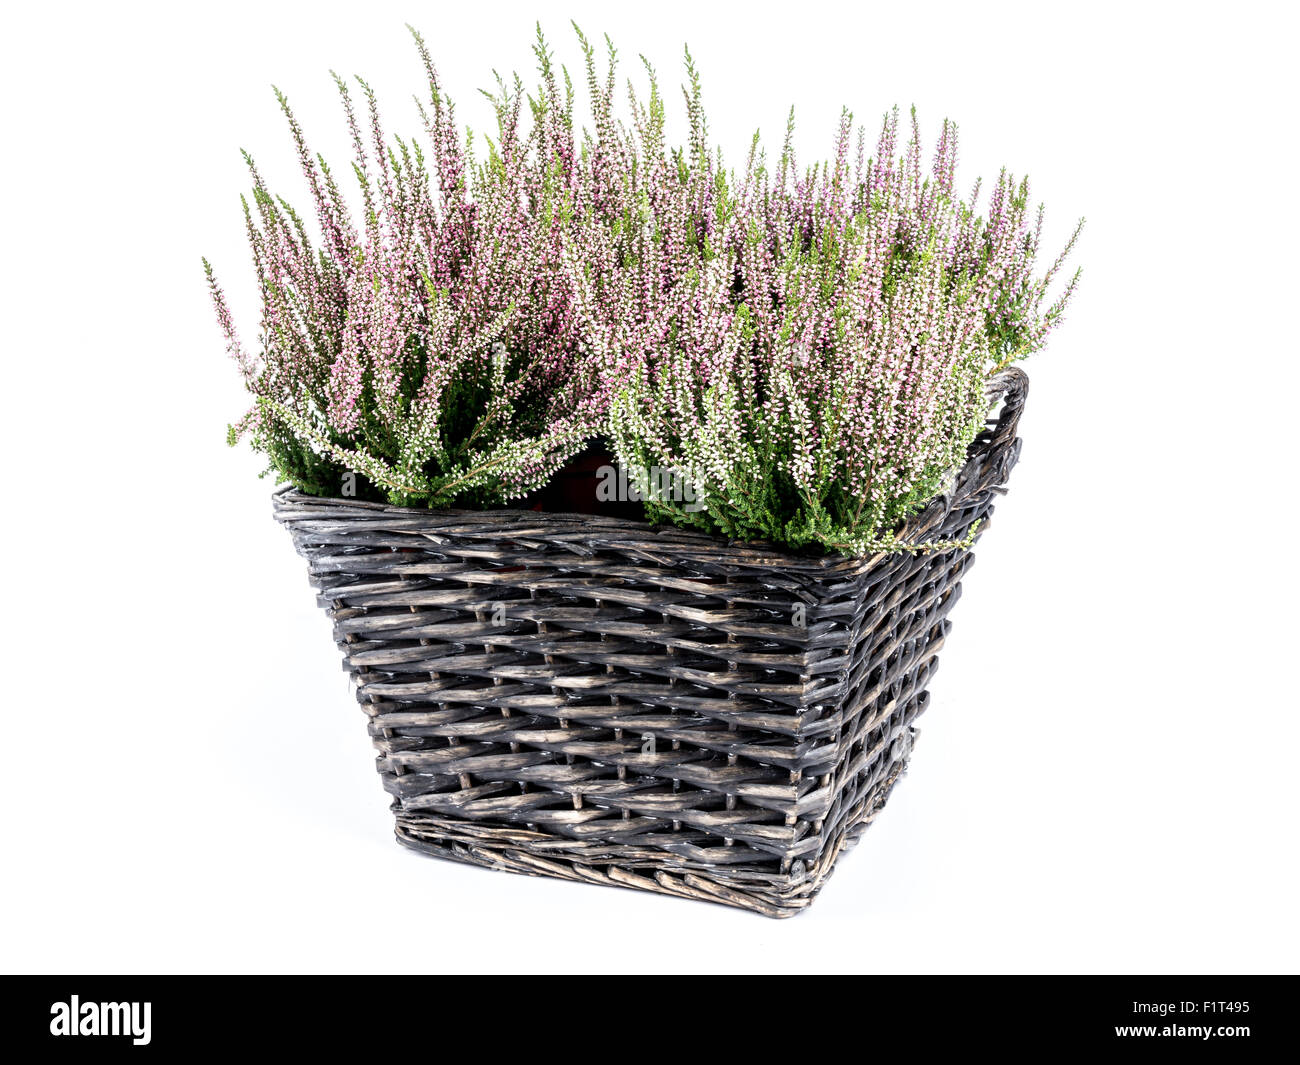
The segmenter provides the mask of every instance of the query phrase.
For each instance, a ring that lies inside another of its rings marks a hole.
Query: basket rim
[[[886,556],[887,552],[858,556],[793,551],[764,540],[739,540],[669,524],[661,525],[614,516],[503,507],[486,509],[406,507],[351,498],[308,495],[289,484],[281,484],[272,493],[274,516],[278,522],[359,520],[376,526],[389,523],[389,519],[420,523],[434,537],[441,531],[466,535],[554,538],[558,535],[576,540],[609,539],[611,548],[623,540],[637,542],[643,547],[661,546],[679,559],[688,553],[712,561],[751,566],[776,566],[850,575],[862,571]],[[998,402],[1017,394],[1023,403],[1029,378],[1021,368],[1011,365],[988,379],[986,389],[991,418]],[[930,527],[952,507],[952,496],[945,490],[905,521],[899,534],[908,540]],[[966,463],[952,471],[959,473]]]

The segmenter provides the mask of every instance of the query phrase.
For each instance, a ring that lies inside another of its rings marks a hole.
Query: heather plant
[[[672,147],[665,134],[666,102],[648,62],[646,96],[626,84],[627,119],[617,117],[617,57],[611,44],[604,68],[579,30],[592,128],[577,130],[569,71],[554,64],[538,29],[536,91],[499,79],[492,99],[497,123],[484,160],[477,161],[419,36],[414,36],[428,76],[429,100],[421,107],[431,158],[416,141],[386,140],[370,86],[337,80],[351,137],[362,207],[357,226],[325,160],[311,154],[286,99],[278,93],[313,201],[322,245],[313,247],[301,216],[268,190],[250,159],[254,193],[244,212],[263,302],[258,357],[244,353],[224,297],[208,267],[219,322],[255,402],[230,437],[248,436],[280,476],[308,492],[333,496],[350,473],[363,494],[401,504],[499,504],[536,489],[595,436],[607,436],[651,517],[731,537],[848,554],[952,547],[902,541],[901,523],[945,487],[989,414],[988,376],[1040,349],[1060,322],[1077,283],[1077,272],[1051,293],[1079,231],[1045,270],[1038,263],[1044,212],[1031,210],[1028,182],[1003,171],[981,210],[979,182],[965,198],[956,191],[957,127],[946,121],[927,167],[915,115],[901,149],[899,113],[887,114],[869,159],[865,131],[844,111],[830,160],[799,169],[793,145],[793,116],[774,166],[756,135],[742,168],[730,171],[709,139],[699,74],[686,53],[687,143]],[[666,474],[691,490],[665,496],[652,482]]]
[[[1041,276],[1035,272],[1044,212],[1029,213],[1029,184],[1003,172],[983,213],[977,210],[979,186],[965,200],[956,193],[957,128],[945,122],[930,168],[924,170],[915,113],[907,146],[898,152],[898,111],[886,116],[871,159],[864,159],[865,135],[844,112],[832,160],[798,170],[790,124],[774,173],[756,136],[742,172],[729,173],[708,141],[699,80],[688,52],[686,98],[690,130],[688,147],[671,152],[663,144],[663,103],[653,79],[645,106],[632,99],[633,129],[603,151],[620,162],[620,230],[608,233],[594,214],[587,219],[616,270],[580,272],[579,306],[601,349],[631,367],[610,408],[610,430],[620,461],[638,477],[650,516],[733,537],[859,554],[878,550],[950,548],[952,543],[905,544],[897,533],[903,521],[937,494],[954,474],[989,413],[987,376],[1040,348],[1060,321],[1078,280],[1077,272],[1050,303],[1048,292],[1079,232]],[[656,491],[649,472],[667,470],[692,483],[694,506]],[[608,118],[601,127],[616,139],[619,129]]]
[[[572,122],[572,91],[560,92],[543,43],[537,49],[545,83],[524,117],[522,86],[499,83],[493,102],[498,124],[485,160],[475,161],[470,136],[462,133],[423,41],[412,31],[427,74],[430,98],[419,106],[431,155],[415,140],[385,138],[374,93],[365,81],[335,78],[353,147],[352,171],[361,195],[357,222],[326,159],[312,154],[286,97],[276,89],[312,199],[321,246],[314,246],[303,217],[267,187],[251,157],[245,154],[254,185],[243,209],[262,299],[257,357],[245,352],[210,264],[204,262],[219,323],[256,404],[229,432],[230,442],[248,436],[276,474],[308,493],[339,496],[343,490],[399,504],[497,504],[536,488],[600,429],[608,402],[610,372],[587,352],[573,312],[573,281],[565,254],[573,202],[581,193]]]

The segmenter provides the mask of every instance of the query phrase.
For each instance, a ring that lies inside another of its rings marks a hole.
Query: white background
[[[0,755],[0,966],[14,971],[153,971],[1226,972],[1297,969],[1296,428],[1297,383],[1294,14],[1284,4],[595,4],[26,4],[6,11],[3,33],[3,458],[4,732]],[[237,195],[248,187],[237,148],[250,149],[275,187],[299,203],[305,196],[270,83],[288,91],[313,143],[344,168],[344,134],[328,69],[365,74],[379,90],[390,129],[416,133],[420,66],[402,23],[421,26],[465,122],[485,130],[490,69],[529,71],[532,22],[539,13],[562,59],[578,61],[566,18],[616,38],[632,75],[643,51],[674,86],[684,39],[702,66],[710,122],[735,161],[756,126],[778,143],[789,104],[797,106],[801,159],[825,155],[843,103],[873,127],[888,106],[917,104],[928,140],[947,114],[963,126],[962,185],[1005,166],[1030,171],[1056,243],[1082,213],[1084,282],[1067,326],[1032,364],[1023,459],[965,588],[909,777],[806,915],[784,922],[669,898],[498,874],[420,858],[397,847],[364,727],[300,560],[273,519],[257,458],[222,439],[245,402],[208,307],[198,257],[214,260],[250,340],[257,310]]]

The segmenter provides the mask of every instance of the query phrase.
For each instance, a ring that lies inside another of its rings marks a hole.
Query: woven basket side
[[[917,735],[915,721],[929,704],[928,685],[938,665],[938,655],[951,628],[948,614],[961,596],[961,580],[976,558],[972,549],[929,554],[897,554],[878,559],[863,577],[864,590],[852,637],[852,663],[834,742],[826,744],[821,762],[809,771],[823,772],[822,785],[833,796],[824,816],[813,828],[821,840],[818,861],[806,871],[810,882],[822,883],[843,850],[852,845],[876,815],[907,766]],[[1028,391],[1028,378],[1015,367],[996,378],[990,392],[998,404],[986,427],[968,449],[968,457],[949,491],[934,501],[909,524],[908,542],[963,539],[977,520],[976,542],[988,530],[996,501],[1019,457],[1021,442],[1016,434]]]
[[[517,840],[538,833],[567,838],[575,850],[609,861],[634,863],[649,853],[684,873],[727,864],[774,880],[799,844],[796,815],[802,786],[792,776],[817,729],[812,706],[830,705],[842,697],[848,633],[844,620],[815,620],[803,630],[790,624],[794,606],[810,601],[842,616],[855,588],[843,582],[820,589],[808,574],[746,580],[701,563],[649,563],[646,550],[577,552],[541,536],[488,543],[441,528],[417,532],[363,521],[359,531],[332,517],[292,525],[372,722],[381,770],[407,831],[456,826],[458,839],[482,825],[491,839]]]

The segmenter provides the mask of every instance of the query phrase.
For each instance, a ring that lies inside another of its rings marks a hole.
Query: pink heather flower
[[[591,113],[587,129],[575,126],[573,86],[537,32],[538,86],[500,77],[492,98],[497,126],[481,160],[460,127],[424,41],[412,30],[427,82],[421,141],[386,135],[372,90],[335,77],[351,141],[360,215],[354,213],[325,160],[313,155],[285,96],[276,90],[312,201],[313,237],[301,216],[268,189],[249,157],[254,193],[244,212],[262,304],[258,359],[241,348],[223,295],[205,262],[220,328],[258,406],[239,423],[284,478],[327,495],[344,470],[361,473],[376,496],[400,503],[499,503],[538,487],[594,436],[608,434],[625,466],[675,471],[692,482],[704,510],[650,501],[651,517],[692,523],[715,533],[856,552],[881,548],[901,521],[942,487],[984,421],[986,374],[1041,347],[1065,314],[1078,274],[1053,297],[1048,291],[1079,234],[1043,274],[1036,272],[1043,212],[1029,214],[1029,183],[1003,171],[980,215],[978,182],[965,201],[955,193],[959,130],[945,121],[928,168],[914,111],[900,146],[899,111],[885,115],[869,159],[867,131],[843,110],[829,161],[800,169],[793,144],[793,112],[774,165],[756,137],[740,173],[727,171],[708,133],[700,74],[686,53],[685,145],[667,144],[664,103],[653,68],[645,64],[646,94],[627,83],[627,120],[616,113],[617,63],[577,31]]]

